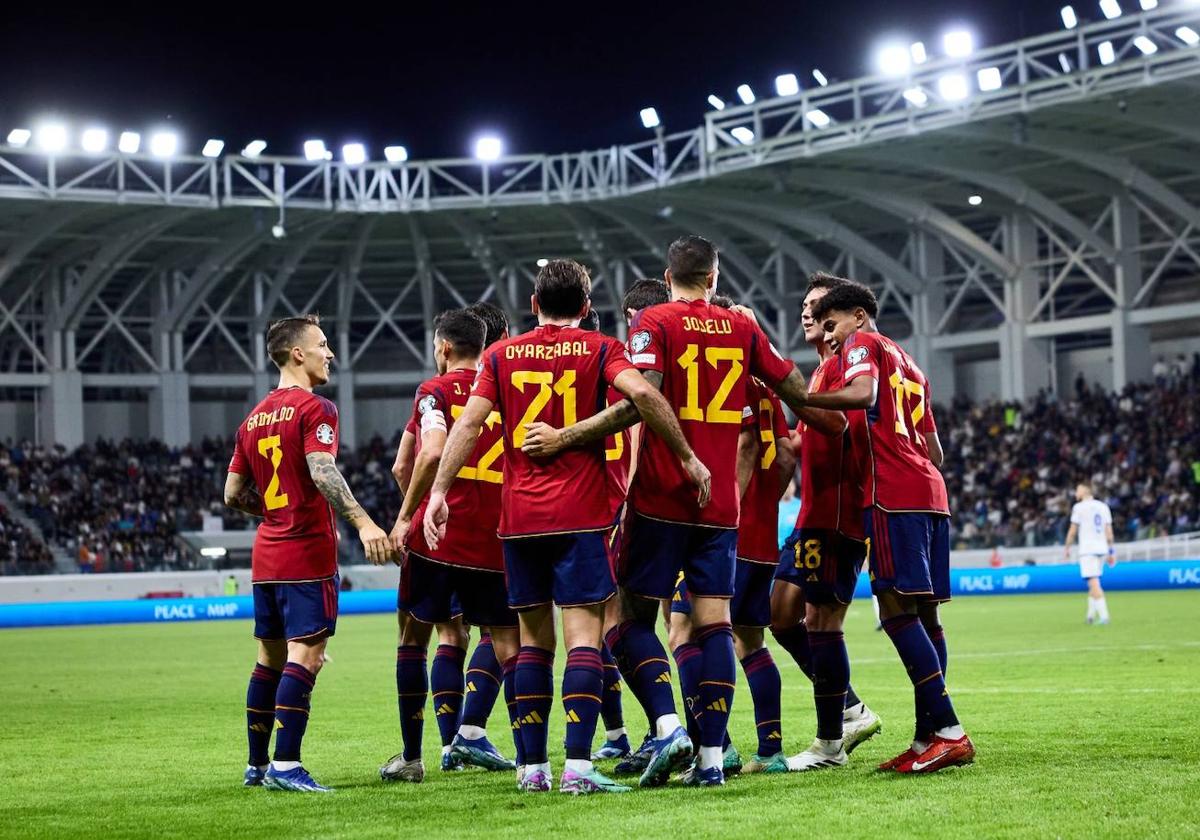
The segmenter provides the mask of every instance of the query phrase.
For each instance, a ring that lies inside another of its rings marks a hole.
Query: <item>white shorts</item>
[[[1102,577],[1104,565],[1104,557],[1100,555],[1079,555],[1079,561],[1081,577],[1085,579]]]

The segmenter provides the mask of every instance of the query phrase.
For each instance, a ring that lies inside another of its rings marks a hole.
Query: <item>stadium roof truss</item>
[[[757,310],[772,340],[795,355],[804,347],[796,316],[808,273],[821,268],[865,280],[881,295],[883,328],[908,340],[935,381],[952,381],[955,356],[1000,356],[1004,397],[1021,397],[1045,385],[1055,348],[1099,341],[1112,345],[1115,387],[1146,373],[1148,332],[1200,324],[1200,48],[1180,37],[1181,26],[1200,32],[1200,7],[1148,11],[919,66],[904,78],[862,78],[709,113],[700,127],[633,144],[571,154],[510,156],[491,163],[463,159],[362,164],[245,156],[157,158],[119,153],[54,155],[0,145],[0,386],[35,389],[46,400],[45,433],[68,444],[83,433],[68,417],[87,387],[146,389],[158,430],[168,440],[187,439],[186,404],[194,389],[246,393],[268,387],[263,328],[279,315],[321,310],[340,360],[336,381],[343,412],[352,412],[356,388],[408,392],[430,370],[432,316],[446,307],[491,299],[521,323],[539,258],[571,255],[592,267],[594,303],[608,329],[624,334],[619,302],[630,282],[661,273],[667,243],[684,232],[699,232],[719,243],[724,288]],[[1098,46],[1112,43],[1115,61],[1099,63]]]

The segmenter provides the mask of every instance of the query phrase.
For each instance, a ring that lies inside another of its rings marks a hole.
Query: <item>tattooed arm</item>
[[[224,490],[224,502],[227,507],[238,510],[255,517],[262,517],[264,513],[263,502],[260,494],[248,476],[239,473],[231,472],[227,474]]]
[[[310,476],[317,488],[335,511],[357,529],[367,558],[373,565],[381,565],[389,559],[395,559],[386,533],[376,525],[355,498],[337,467],[332,455],[327,452],[313,452],[306,455]]]

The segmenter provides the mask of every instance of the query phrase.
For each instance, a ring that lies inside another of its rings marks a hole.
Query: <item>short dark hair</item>
[[[869,288],[857,282],[847,281],[830,288],[829,292],[813,305],[812,315],[815,320],[821,320],[834,311],[851,311],[860,307],[873,319],[878,315],[878,303],[875,295]]]
[[[485,345],[486,323],[475,313],[465,308],[445,311],[436,317],[434,321],[435,336],[452,344],[454,355],[459,359],[476,357],[480,355]]]
[[[587,269],[576,261],[565,259],[549,260],[546,265],[540,268],[534,283],[534,295],[540,310],[548,316],[556,318],[573,318],[580,315],[589,298],[591,287],[591,279]]]
[[[596,311],[592,308],[588,313],[580,322],[579,327],[582,329],[592,331],[600,331],[600,320]]]
[[[632,310],[636,312],[649,307],[669,302],[670,298],[669,290],[663,280],[654,278],[638,280],[627,290],[622,303],[623,311]]]
[[[499,340],[510,329],[506,314],[496,305],[486,301],[480,301],[466,308],[482,319],[486,327],[484,342],[485,347],[489,346]]]
[[[304,331],[310,326],[319,326],[320,320],[318,314],[304,314],[306,315],[284,318],[271,323],[267,331],[266,341],[268,354],[275,365],[281,369],[286,365],[290,357],[291,349],[297,345]]]
[[[729,296],[722,294],[713,294],[709,300],[709,304],[726,309],[731,309],[735,304],[734,300]]]
[[[688,235],[675,240],[668,248],[668,265],[673,281],[682,284],[700,286],[704,285],[706,276],[717,267],[718,257],[718,250],[712,242],[698,235]]]
[[[854,282],[846,278],[822,271],[818,271],[809,276],[809,282],[805,292],[805,296],[815,289],[831,289],[844,283]]]

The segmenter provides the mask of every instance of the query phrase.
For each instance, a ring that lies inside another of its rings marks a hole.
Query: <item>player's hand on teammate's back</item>
[[[369,522],[359,530],[359,537],[362,543],[367,560],[374,565],[381,565],[393,559],[393,554],[388,535],[382,528],[372,522]]]
[[[530,457],[550,457],[563,450],[561,442],[561,430],[540,421],[525,424],[526,436],[521,450]]]
[[[449,514],[449,510],[444,493],[438,492],[431,492],[428,501],[423,523],[425,537],[430,549],[436,550],[445,533]]]
[[[687,461],[682,462],[682,466],[689,479],[698,489],[698,505],[702,508],[708,504],[711,497],[711,474],[708,468],[694,455]]]

